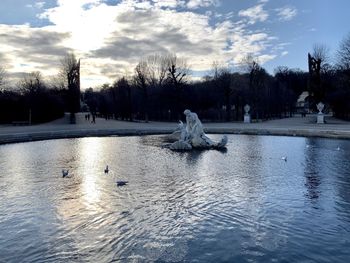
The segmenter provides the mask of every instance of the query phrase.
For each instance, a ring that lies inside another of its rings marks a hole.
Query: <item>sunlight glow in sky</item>
[[[8,73],[9,79],[15,80],[22,77],[25,72],[40,71],[47,78],[58,73],[60,61],[67,52],[72,51],[82,60],[81,77],[82,88],[94,87],[107,83],[111,83],[123,75],[131,76],[138,61],[143,57],[156,53],[170,52],[186,58],[195,76],[201,76],[210,70],[213,60],[232,66],[234,70],[245,55],[251,54],[259,59],[260,63],[271,73],[279,65],[306,70],[307,66],[306,53],[312,50],[312,45],[316,43],[328,44],[331,52],[335,52],[341,39],[349,33],[347,14],[350,9],[350,0],[314,0],[302,1],[280,0],[56,0],[39,1],[27,0],[1,0],[0,5],[0,58]]]

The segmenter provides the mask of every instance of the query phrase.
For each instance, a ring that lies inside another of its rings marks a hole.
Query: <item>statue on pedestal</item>
[[[325,123],[324,119],[324,115],[322,111],[323,111],[325,105],[321,102],[320,102],[316,105],[318,110],[319,111],[317,117],[317,122],[318,124],[322,124]]]
[[[187,109],[183,112],[186,116],[186,126],[180,121],[178,128],[171,136],[179,140],[167,146],[173,150],[191,150],[192,148],[209,149],[220,149],[224,148],[227,143],[228,139],[226,135],[222,138],[220,142],[215,142],[210,139],[204,132],[202,123],[199,119],[197,114]]]
[[[249,113],[250,109],[250,107],[247,103],[244,107],[245,114],[244,115],[244,123],[249,123],[251,122],[251,118]]]
[[[317,113],[319,114],[323,114],[323,110],[325,105],[321,102],[320,102],[316,105],[319,112]]]

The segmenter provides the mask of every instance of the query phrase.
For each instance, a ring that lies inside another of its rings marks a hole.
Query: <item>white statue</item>
[[[245,114],[244,115],[244,123],[251,123],[251,117],[249,113],[250,109],[250,107],[247,103],[244,107]]]
[[[319,124],[323,124],[325,123],[323,111],[325,105],[321,102],[320,102],[316,105],[318,110],[319,111],[317,115],[317,123]]]
[[[224,148],[227,143],[228,138],[225,134],[220,142],[215,142],[205,135],[201,121],[199,119],[197,114],[187,109],[183,112],[186,116],[186,126],[180,121],[178,128],[172,135],[173,138],[177,137],[179,140],[169,145],[169,148],[173,150],[189,150],[193,148],[207,148],[205,149],[214,148],[219,149]]]
[[[247,103],[244,107],[245,115],[248,115],[250,110],[250,107]]]
[[[322,112],[324,108],[325,105],[321,102],[320,102],[316,105],[319,112],[318,114],[323,114],[323,112]]]

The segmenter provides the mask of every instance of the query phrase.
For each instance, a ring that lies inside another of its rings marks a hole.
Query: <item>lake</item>
[[[350,141],[313,138],[266,136],[228,135],[229,141],[226,151],[208,151],[174,152],[161,147],[165,136],[116,137],[104,137],[54,140],[0,145],[0,262],[235,262],[350,262]],[[128,185],[121,187],[116,186],[116,180],[128,180]],[[69,169],[69,176],[62,179],[62,169]],[[212,139],[219,140],[222,135],[209,135]],[[104,173],[105,165],[109,165],[109,174]]]

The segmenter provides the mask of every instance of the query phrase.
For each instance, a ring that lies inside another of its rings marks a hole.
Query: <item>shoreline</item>
[[[174,122],[133,122],[114,120],[96,119],[96,124],[92,124],[85,120],[83,113],[77,113],[77,124],[69,124],[69,115],[67,114],[62,118],[48,123],[28,126],[16,126],[4,125],[0,126],[0,145],[5,144],[57,139],[90,137],[123,136],[157,135],[170,134],[177,128],[178,123]],[[314,137],[336,139],[350,139],[350,122],[339,120],[329,116],[327,118],[327,124],[315,124],[315,116],[310,116],[303,118],[297,116],[289,118],[279,119],[253,123],[233,122],[211,123],[203,123],[206,134],[231,134],[254,135],[283,136]]]
[[[175,129],[115,129],[111,130],[107,129],[106,130],[100,129],[90,129],[88,130],[75,130],[53,131],[40,131],[36,132],[7,134],[0,134],[0,145],[16,143],[21,143],[35,141],[75,138],[94,137],[123,136],[160,135],[171,134]],[[308,137],[324,138],[335,139],[343,139],[350,140],[350,131],[319,130],[303,129],[284,129],[246,128],[242,129],[220,128],[211,127],[213,128],[206,128],[205,131],[208,134],[230,134],[247,135],[270,136]]]

